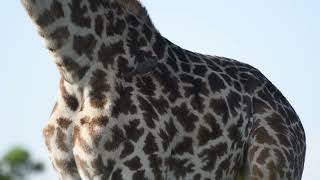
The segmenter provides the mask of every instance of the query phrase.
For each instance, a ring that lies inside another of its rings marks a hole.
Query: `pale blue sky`
[[[307,136],[307,155],[303,180],[315,180],[319,178],[320,146],[320,121],[317,115],[320,109],[320,54],[320,1],[316,0],[196,0],[142,0],[149,11],[155,24],[163,35],[172,41],[188,49],[208,54],[224,56],[246,62],[260,69],[284,94],[296,110],[304,125]],[[41,134],[42,128],[48,117],[55,100],[59,76],[56,69],[41,41],[22,8],[19,0],[3,1],[0,10],[0,50],[1,54],[0,77],[1,86],[0,95],[0,111],[1,115],[0,138],[0,155],[13,144],[22,144],[33,151],[36,157],[48,162],[46,153]],[[47,173],[41,176],[35,176],[30,179],[37,179],[56,180],[55,174],[49,164]]]

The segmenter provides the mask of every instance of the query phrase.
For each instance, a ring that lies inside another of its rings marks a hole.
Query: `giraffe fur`
[[[247,179],[252,180],[298,180],[302,178],[306,146],[305,134],[300,119],[290,104],[282,94],[258,69],[239,61],[223,57],[200,54],[182,48],[163,37],[153,24],[144,6],[137,0],[22,0],[23,4],[54,60],[61,75],[56,105],[43,131],[44,138],[52,164],[60,180],[219,180]]]

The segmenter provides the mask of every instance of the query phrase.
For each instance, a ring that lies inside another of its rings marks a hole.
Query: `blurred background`
[[[320,120],[317,114],[320,109],[320,10],[320,1],[316,0],[270,0],[266,1],[240,0],[199,0],[195,1],[187,0],[163,0],[159,1],[149,0],[142,0],[149,12],[155,24],[164,36],[186,49],[207,54],[224,56],[246,62],[260,69],[284,94],[298,113],[305,128],[307,139],[307,155],[303,180],[315,180],[319,178],[320,146]],[[23,178],[34,180],[53,180],[57,179],[48,160],[47,153],[42,137],[42,128],[46,122],[53,106],[58,88],[58,72],[21,5],[19,0],[9,1],[3,1],[0,7],[0,64],[0,80],[1,84],[0,93],[0,178],[6,178],[5,174],[12,162],[18,162]],[[2,164],[7,168],[1,168]]]

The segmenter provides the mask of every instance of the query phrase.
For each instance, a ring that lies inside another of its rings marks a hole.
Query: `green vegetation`
[[[28,151],[21,147],[15,147],[10,150],[1,158],[0,163],[0,180],[22,180],[26,179],[29,174],[34,173],[44,172],[44,167],[43,163],[35,161],[32,159],[30,154]]]

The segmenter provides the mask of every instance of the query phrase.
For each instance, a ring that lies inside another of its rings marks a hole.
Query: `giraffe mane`
[[[116,0],[125,10],[131,13],[136,16],[141,20],[145,22],[145,23],[151,27],[155,27],[154,26],[148,13],[145,7],[141,4],[140,0]]]

